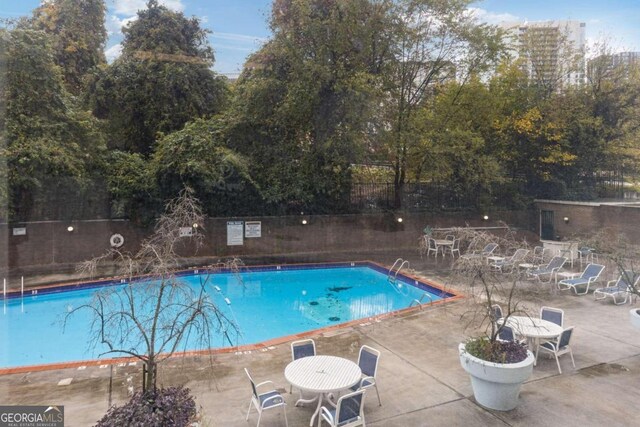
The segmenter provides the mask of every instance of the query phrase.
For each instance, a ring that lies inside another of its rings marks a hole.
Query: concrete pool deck
[[[636,408],[640,399],[640,332],[629,323],[629,305],[615,306],[609,302],[595,302],[592,295],[578,297],[567,292],[550,292],[548,284],[534,290],[527,301],[533,312],[542,304],[562,308],[565,312],[565,326],[576,326],[572,343],[576,364],[574,370],[568,355],[559,358],[564,374],[559,374],[554,360],[543,354],[531,378],[523,385],[519,406],[511,412],[489,411],[475,404],[469,379],[458,361],[457,345],[469,335],[459,317],[470,307],[464,300],[377,322],[367,322],[344,329],[314,336],[318,353],[341,356],[356,361],[360,345],[367,344],[382,351],[377,381],[383,406],[378,406],[375,396],[367,396],[365,410],[367,426],[447,426],[458,425],[521,426],[590,425],[625,426],[640,424],[640,411]],[[257,415],[254,409],[248,423],[244,420],[251,390],[242,368],[248,367],[257,382],[271,380],[286,396],[289,426],[307,426],[314,407],[294,407],[298,393],[289,394],[283,371],[291,358],[289,343],[240,354],[223,354],[208,358],[174,358],[161,367],[160,380],[165,386],[183,384],[191,389],[202,414],[201,426],[256,426]],[[0,404],[63,404],[68,426],[94,425],[108,409],[110,386],[112,403],[126,402],[129,387],[137,389],[140,383],[141,365],[92,367],[6,375],[0,377]],[[411,260],[421,274],[436,280],[445,280],[438,273],[445,274],[447,262]],[[284,422],[281,411],[264,412],[262,426],[282,426]],[[388,258],[380,257],[379,262],[391,264]]]

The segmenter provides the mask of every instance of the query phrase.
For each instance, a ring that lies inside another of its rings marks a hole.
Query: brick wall
[[[416,249],[424,227],[442,228],[456,226],[487,226],[498,225],[498,221],[527,230],[535,230],[535,216],[528,212],[502,212],[488,214],[492,217],[487,221],[475,216],[460,214],[438,215],[420,213],[314,216],[259,217],[245,218],[222,218],[208,219],[200,231],[205,234],[204,245],[196,254],[189,239],[185,239],[186,246],[178,249],[185,256],[210,257],[214,259],[235,255],[242,257],[273,257],[297,254],[330,254],[334,252],[368,252],[391,249]],[[3,247],[4,266],[12,275],[49,273],[71,271],[80,262],[105,253],[110,247],[110,237],[115,233],[121,234],[125,240],[122,250],[134,252],[150,230],[138,227],[127,221],[96,220],[71,222],[45,222],[5,225],[0,228],[0,243]],[[262,238],[245,238],[243,246],[227,246],[227,235],[226,228],[228,220],[262,221]],[[15,236],[11,233],[14,227],[26,227],[26,235]],[[398,215],[403,218],[402,224],[397,221]],[[68,226],[73,226],[72,233],[67,230]],[[307,219],[307,225],[302,224],[303,219]]]

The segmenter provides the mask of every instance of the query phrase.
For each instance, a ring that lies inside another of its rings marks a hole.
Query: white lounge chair
[[[616,305],[624,304],[628,301],[631,302],[631,297],[632,293],[630,292],[632,287],[637,288],[640,284],[640,274],[625,272],[619,276],[617,280],[608,281],[606,287],[596,289],[594,292],[594,296],[595,300],[600,300],[608,298],[606,297],[611,297]],[[618,302],[617,296],[624,296],[624,299],[620,302]],[[631,281],[632,285],[629,284]]]
[[[514,254],[510,257],[500,260],[493,262],[490,267],[501,272],[505,272],[505,269],[509,268],[511,270],[519,264],[519,263],[523,262],[529,251],[528,249],[517,249]]]
[[[590,284],[594,282],[598,279],[605,267],[603,265],[595,264],[588,264],[580,277],[562,280],[558,282],[558,290],[564,290],[573,289],[577,295],[583,295],[588,293]],[[578,292],[578,286],[585,286],[585,292]]]
[[[461,258],[470,259],[486,259],[500,246],[496,243],[489,243],[480,251],[474,251],[470,253],[466,253],[461,256]]]
[[[544,266],[540,266],[534,270],[530,270],[527,274],[529,278],[535,278],[540,281],[542,281],[541,276],[546,276],[547,274],[549,278],[547,282],[550,282],[554,275],[556,273],[563,267],[567,260],[566,257],[559,256],[555,256],[550,260],[548,264]]]

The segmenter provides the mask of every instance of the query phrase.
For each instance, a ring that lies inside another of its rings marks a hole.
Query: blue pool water
[[[213,274],[210,280],[209,294],[225,314],[236,321],[242,334],[231,336],[234,345],[252,344],[283,336],[291,335],[406,308],[416,299],[420,299],[427,289],[432,291],[431,298],[435,301],[447,296],[435,289],[415,286],[414,280],[400,277],[397,284],[389,284],[386,273],[364,266],[334,268],[288,269],[265,271],[248,271],[240,274],[224,273]],[[92,319],[89,311],[79,311],[69,318],[63,331],[63,322],[68,311],[90,301],[96,289],[92,288],[13,298],[4,301],[0,318],[0,368],[96,359],[105,348],[89,348],[89,326]],[[220,335],[211,343],[215,347],[229,347],[229,340]],[[196,275],[185,275],[180,279],[197,287],[201,279]],[[179,350],[198,350],[186,341]]]

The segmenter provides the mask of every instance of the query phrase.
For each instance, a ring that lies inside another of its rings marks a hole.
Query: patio
[[[576,326],[572,344],[577,368],[573,370],[568,356],[560,358],[564,373],[559,376],[554,359],[542,355],[529,380],[523,385],[518,408],[509,412],[488,411],[477,405],[472,396],[470,380],[459,364],[456,346],[468,336],[458,318],[469,307],[462,301],[379,322],[365,322],[358,326],[316,336],[317,353],[340,356],[356,361],[361,344],[367,344],[382,352],[377,378],[383,406],[378,406],[375,396],[367,395],[365,409],[367,426],[507,425],[519,426],[586,425],[628,426],[640,423],[637,386],[640,382],[640,331],[633,329],[629,321],[629,305],[616,306],[609,302],[594,302],[592,295],[580,297],[567,293],[549,292],[549,286],[542,284],[544,291],[532,293],[530,307],[540,307],[540,296],[546,305],[562,308],[565,312],[565,326]],[[254,409],[247,423],[245,417],[250,395],[250,387],[242,368],[248,367],[256,381],[272,380],[286,398],[289,426],[306,426],[314,409],[313,405],[296,408],[297,393],[289,394],[283,371],[291,359],[290,347],[287,343],[247,353],[217,355],[212,358],[177,358],[164,365],[159,376],[164,385],[184,384],[191,389],[201,410],[203,426],[255,426],[257,415]],[[64,404],[68,426],[92,425],[107,411],[109,399],[110,368],[85,368],[0,376],[0,398],[3,404]],[[113,369],[112,393],[113,403],[126,401],[128,387],[139,387],[141,366],[120,366]],[[421,274],[438,279],[438,270],[445,274],[448,261],[416,261]],[[285,424],[281,411],[265,412],[260,423],[264,426],[280,426]],[[377,254],[380,261],[391,264],[385,255]],[[69,385],[58,385],[59,381],[72,378]]]

